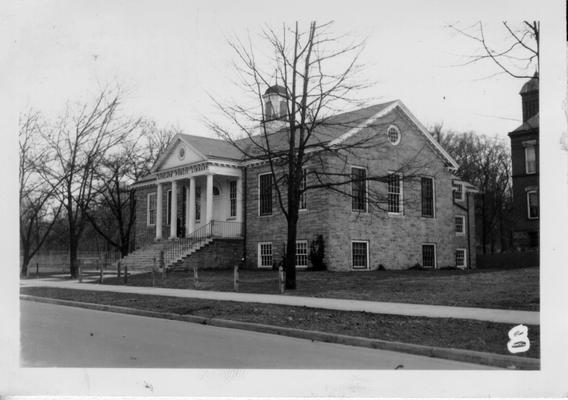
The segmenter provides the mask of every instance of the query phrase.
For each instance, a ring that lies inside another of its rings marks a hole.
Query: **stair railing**
[[[164,247],[164,266],[167,268],[185,257],[195,248],[202,244],[207,240],[213,238],[242,238],[243,225],[241,222],[229,221],[219,221],[211,220],[210,222],[202,226],[190,233],[187,237],[174,240]]]

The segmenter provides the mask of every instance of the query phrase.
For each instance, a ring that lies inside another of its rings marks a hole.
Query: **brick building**
[[[523,124],[509,134],[511,145],[513,191],[513,216],[514,220],[513,235],[513,245],[518,250],[524,250],[537,249],[539,245],[539,82],[538,74],[523,85],[520,94],[522,101]]]
[[[315,130],[309,142],[310,154],[305,169],[305,185],[309,186],[317,170],[324,170],[330,175],[356,176],[360,178],[339,186],[341,190],[322,188],[307,191],[302,195],[297,235],[297,268],[310,267],[309,254],[312,241],[321,234],[325,245],[325,262],[330,270],[336,271],[388,269],[404,269],[419,265],[430,268],[453,267],[475,268],[474,187],[452,175],[458,165],[401,102],[397,100],[329,117],[328,122]],[[277,200],[269,165],[260,158],[246,157],[233,145],[221,140],[178,133],[158,160],[151,173],[135,184],[137,204],[136,240],[139,253],[157,246],[167,247],[179,242],[188,243],[176,262],[197,262],[204,266],[230,266],[244,255],[248,268],[270,268],[283,257],[286,239],[286,221]],[[271,147],[285,146],[288,134],[281,118],[285,112],[279,87],[272,87],[265,92]],[[366,138],[365,145],[342,152],[329,150],[351,141],[361,143],[360,138]],[[248,138],[236,142],[242,146],[252,146]]]

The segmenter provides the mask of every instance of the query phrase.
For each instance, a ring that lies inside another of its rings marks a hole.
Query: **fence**
[[[233,270],[233,289],[235,292],[239,292],[239,285],[242,283],[256,283],[256,281],[246,281],[241,279],[239,271],[239,265],[235,263]],[[279,265],[277,279],[274,280],[277,281],[279,293],[283,294],[285,290],[285,275],[283,267]],[[199,278],[199,271],[198,267],[194,265],[193,268],[193,283],[195,289],[199,289],[202,282]]]
[[[36,275],[65,274],[69,273],[69,253],[66,251],[54,251],[46,253],[37,254],[32,258],[28,266],[28,276]],[[80,251],[77,256],[79,265],[85,264],[97,267],[99,266],[109,266],[117,262],[121,257],[120,252],[116,251],[105,252],[89,251]],[[24,261],[20,256],[20,264]]]

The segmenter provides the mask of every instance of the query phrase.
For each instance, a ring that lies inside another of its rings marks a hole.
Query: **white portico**
[[[153,182],[146,181],[146,185],[153,183],[156,191],[148,194],[148,227],[155,223],[155,240],[170,239],[181,237],[188,237],[201,230],[207,230],[207,234],[219,236],[240,236],[243,222],[243,194],[242,171],[236,150],[227,143],[218,140],[178,134],[152,169]]]

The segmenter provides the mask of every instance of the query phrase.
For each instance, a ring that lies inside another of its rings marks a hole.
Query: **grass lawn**
[[[499,323],[441,318],[411,317],[355,312],[339,311],[265,304],[180,298],[108,292],[92,292],[81,290],[41,287],[22,287],[21,294],[127,307],[184,315],[188,314],[206,317],[258,323],[286,327],[334,333],[408,343],[441,347],[465,349],[509,355],[507,348],[508,332],[513,325]],[[529,352],[516,354],[524,357],[539,358],[540,350],[540,333],[539,326],[528,325],[531,344]]]
[[[539,268],[533,268],[489,270],[422,270],[351,272],[297,271],[297,290],[285,292],[289,295],[337,298],[393,302],[524,310],[539,311]],[[278,294],[277,271],[241,270],[239,288],[240,292]],[[233,291],[233,270],[199,270],[200,290]],[[195,289],[192,272],[170,272],[163,282],[158,274],[155,285],[162,287]],[[148,273],[129,277],[128,285],[137,286],[152,286],[152,275]],[[106,278],[105,284],[124,284],[122,279]]]

